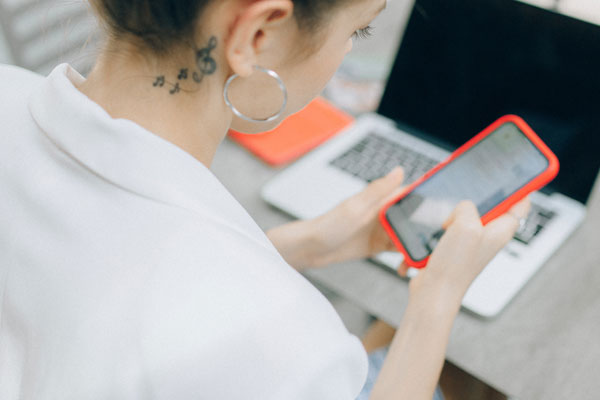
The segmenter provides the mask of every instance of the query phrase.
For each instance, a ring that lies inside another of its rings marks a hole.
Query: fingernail
[[[403,171],[403,168],[399,166],[397,167],[396,167],[392,170],[390,174],[396,175],[400,173],[400,171]]]

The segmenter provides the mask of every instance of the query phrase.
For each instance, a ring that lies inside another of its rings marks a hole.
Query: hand
[[[385,176],[371,183],[361,192],[343,202],[329,212],[313,220],[313,227],[318,233],[318,246],[314,247],[315,266],[321,266],[344,261],[369,257],[381,252],[395,250],[395,246],[379,222],[379,212],[383,206],[401,193],[404,176],[402,168],[398,167]]]
[[[275,246],[288,263],[297,269],[309,267],[319,267],[338,262],[368,257],[383,251],[395,249],[393,243],[379,222],[378,215],[381,208],[389,201],[400,194],[403,177],[403,172],[401,168],[396,168],[386,176],[371,183],[361,192],[345,201],[327,213],[312,220],[298,221],[269,230],[267,234]]]
[[[475,206],[472,202],[465,201],[459,204],[444,225],[445,232],[432,254],[427,265],[410,283],[411,296],[422,294],[426,296],[430,295],[432,290],[444,292],[459,303],[470,285],[483,269],[494,257],[511,239],[519,228],[519,220],[526,217],[530,209],[529,197],[525,199],[513,206],[509,212],[497,218],[483,226]],[[406,273],[407,266],[403,264],[398,271],[402,274]]]

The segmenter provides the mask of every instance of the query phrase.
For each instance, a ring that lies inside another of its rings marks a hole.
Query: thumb
[[[455,221],[460,219],[471,222],[476,221],[480,222],[478,211],[475,205],[472,201],[465,201],[460,202],[456,207],[451,214],[443,224],[442,226],[444,230],[447,230]]]
[[[404,171],[402,167],[396,167],[385,176],[374,181],[363,191],[363,194],[370,203],[380,203],[385,198],[387,199],[391,194],[395,194],[399,189],[404,179]]]

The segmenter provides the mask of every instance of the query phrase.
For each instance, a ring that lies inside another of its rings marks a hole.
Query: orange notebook
[[[301,111],[287,118],[279,127],[272,131],[256,135],[248,135],[233,131],[229,131],[229,137],[271,165],[279,165],[293,161],[325,141],[347,126],[353,121],[353,117],[335,107],[322,98],[316,98]]]

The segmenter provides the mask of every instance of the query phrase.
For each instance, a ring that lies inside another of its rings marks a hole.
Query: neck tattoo
[[[194,48],[196,66],[191,69],[191,78],[196,84],[200,84],[206,76],[214,74],[217,69],[217,63],[211,54],[218,44],[217,38],[215,36],[211,36],[206,46],[200,49]],[[156,88],[162,88],[166,85],[169,89],[169,93],[173,95],[185,90],[181,88],[180,82],[189,80],[190,74],[190,68],[181,68],[175,80],[171,81],[167,80],[166,76],[164,75],[157,76],[152,85]]]

